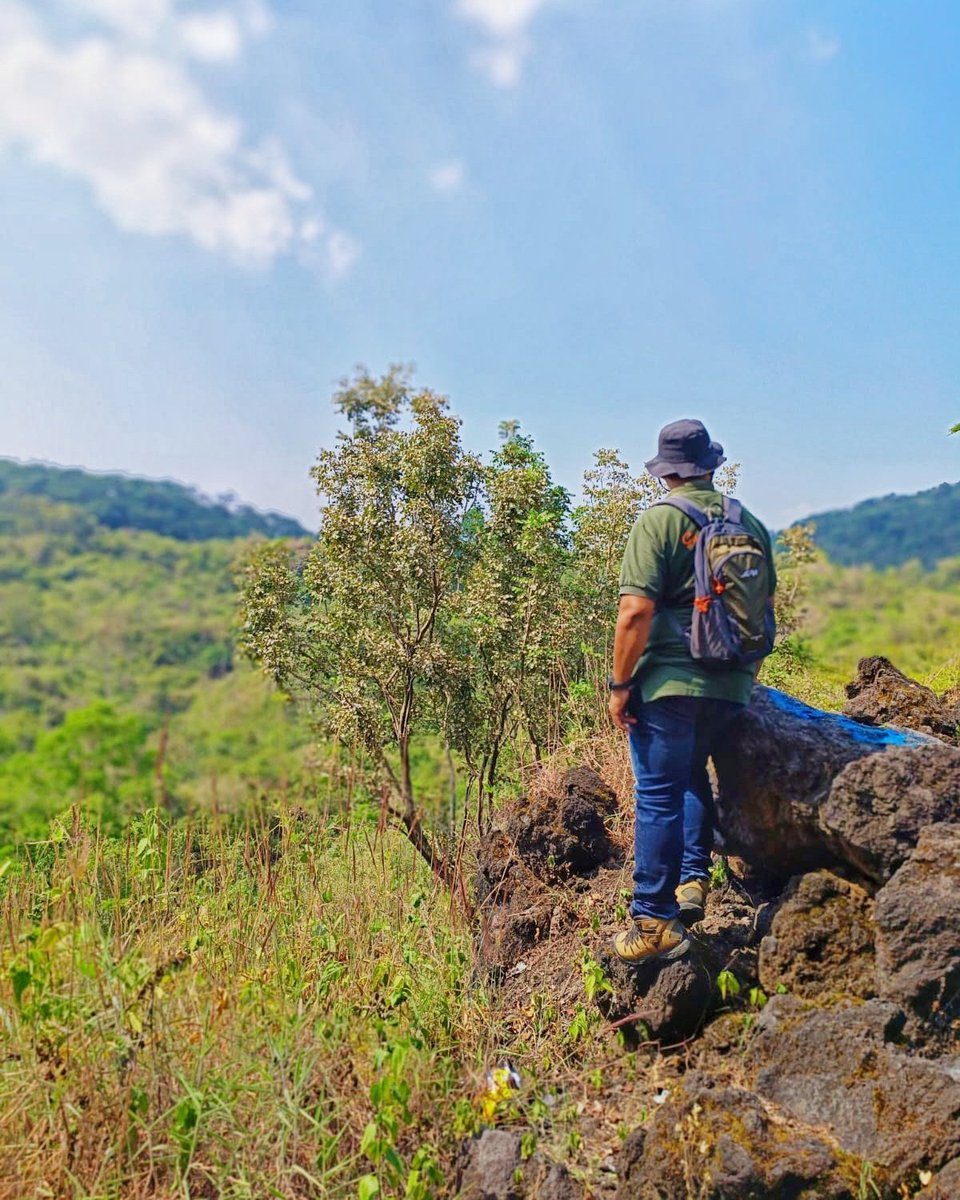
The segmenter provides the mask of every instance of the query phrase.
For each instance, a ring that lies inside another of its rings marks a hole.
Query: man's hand
[[[636,717],[629,712],[629,707],[632,691],[628,689],[610,691],[608,709],[611,719],[616,726],[624,732],[629,732],[630,726],[636,724]]]

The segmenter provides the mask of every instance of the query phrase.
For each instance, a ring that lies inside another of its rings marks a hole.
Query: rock
[[[693,1194],[702,1200],[775,1197],[787,1200],[848,1197],[850,1193],[842,1178],[836,1153],[818,1134],[781,1119],[775,1120],[758,1095],[738,1087],[717,1085],[709,1076],[695,1071],[687,1075],[646,1128],[629,1136],[621,1151],[617,1200],[685,1200]]]
[[[879,1176],[891,1187],[918,1169],[936,1170],[960,1154],[960,1073],[954,1064],[907,1057],[892,1044],[903,1025],[903,1015],[894,1005],[877,999],[822,1009],[810,1008],[790,996],[773,996],[757,1019],[757,1033],[747,1054],[747,1067],[753,1074],[755,1091],[799,1120],[822,1128],[845,1150],[876,1166]]]
[[[859,661],[856,679],[845,687],[848,701],[843,710],[844,715],[869,725],[893,725],[918,731],[955,743],[957,722],[951,707],[947,707],[932,690],[908,678],[882,656],[864,658]]]
[[[874,930],[872,926],[873,902],[863,888],[826,871],[817,871],[792,880],[773,919],[770,931],[761,942],[759,952],[759,977],[764,990],[772,996],[780,984],[796,996],[813,999],[840,994],[865,998],[875,994]]]
[[[921,1194],[923,1200],[956,1200],[960,1195],[960,1157],[953,1160],[940,1170]]]
[[[598,994],[597,1000],[601,1010],[612,1024],[636,1013],[652,1039],[665,1043],[684,1041],[698,1031],[715,1000],[717,974],[722,965],[711,947],[691,938],[691,948],[682,958],[672,961],[654,961],[636,966],[626,965],[610,951],[601,952],[599,961],[614,988],[614,996],[604,991]],[[628,1037],[640,1027],[630,1022],[624,1029]]]
[[[549,1162],[538,1153],[523,1161],[521,1134],[504,1130],[488,1129],[463,1142],[457,1161],[456,1196],[463,1200],[576,1200],[583,1200],[583,1191],[563,1165]]]
[[[565,772],[556,787],[543,787],[511,808],[504,823],[504,831],[514,844],[517,853],[533,872],[548,882],[591,873],[609,858],[613,849],[606,830],[605,818],[617,813],[616,794],[589,768],[576,768]]]
[[[517,1176],[522,1176],[521,1136],[517,1133],[493,1129],[487,1129],[465,1142],[461,1148],[457,1166],[457,1196],[465,1200],[521,1200],[522,1194]]]
[[[837,775],[856,760],[881,759],[894,748],[939,746],[939,742],[912,731],[871,728],[837,714],[822,712],[773,689],[755,686],[751,704],[729,729],[724,745],[713,755],[719,787],[718,806],[724,849],[785,878],[822,867],[835,867],[845,861],[843,848],[822,826],[818,816]]]
[[[583,1189],[572,1177],[566,1167],[561,1164],[538,1164],[538,1171],[531,1184],[530,1195],[538,1200],[582,1200],[584,1194]]]
[[[907,858],[924,826],[940,822],[960,822],[960,750],[932,741],[922,748],[893,749],[850,763],[839,773],[819,811],[819,826],[844,860],[872,879],[884,883]]]
[[[877,895],[876,919],[877,935],[876,977],[879,994],[935,1028],[947,1029],[960,1010],[960,825],[937,825],[922,830],[915,850]]]

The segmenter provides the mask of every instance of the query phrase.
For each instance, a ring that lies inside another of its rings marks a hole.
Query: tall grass
[[[440,1195],[484,1044],[487,1015],[483,991],[471,979],[469,929],[407,844],[361,812],[348,821],[289,812],[225,826],[216,822],[170,828],[158,812],[149,812],[121,838],[105,840],[76,821],[5,864],[0,893],[0,1197],[332,1197],[366,1195],[421,1197]]]

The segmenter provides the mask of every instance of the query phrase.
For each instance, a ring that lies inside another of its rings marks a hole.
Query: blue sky
[[[180,479],[312,520],[316,506],[306,471],[336,430],[328,396],[353,363],[415,362],[419,381],[449,394],[474,449],[491,448],[500,419],[517,417],[543,448],[561,481],[574,490],[596,447],[616,445],[639,470],[665,420],[700,415],[743,468],[742,496],[770,525],[886,491],[913,491],[960,477],[960,441],[945,432],[959,418],[957,317],[960,285],[960,80],[955,61],[960,9],[948,2],[861,4],[812,0],[358,0],[338,4],[279,0],[0,0],[0,454]]]

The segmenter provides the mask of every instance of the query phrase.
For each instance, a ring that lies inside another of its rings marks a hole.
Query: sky
[[[163,0],[0,0],[0,455],[181,480],[317,523],[309,466],[338,430],[329,396],[355,364],[415,363],[417,382],[449,395],[471,449],[492,449],[500,420],[516,418],[544,451],[559,480],[574,491],[596,448],[616,446],[639,472],[665,421],[696,415],[742,467],[741,496],[771,526],[886,492],[910,492],[960,478],[960,439],[946,432],[960,417],[960,268],[959,7],[950,1],[855,3],[845,0]]]

